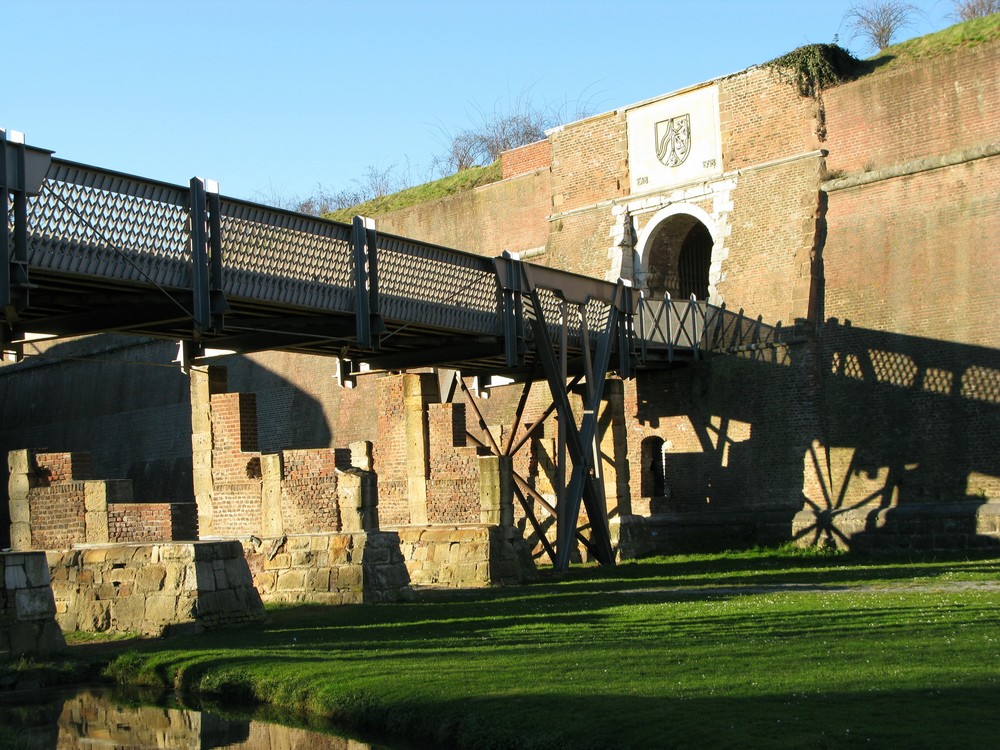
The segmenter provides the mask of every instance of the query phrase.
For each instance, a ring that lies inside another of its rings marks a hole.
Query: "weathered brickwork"
[[[550,168],[552,160],[551,155],[551,142],[548,139],[526,145],[501,153],[502,177],[507,179],[533,171]]]
[[[479,454],[475,445],[466,445],[466,425],[464,404],[432,404],[427,405],[429,453],[431,457],[427,491],[427,518],[429,523],[478,523],[480,511],[480,497]]]
[[[625,108],[567,125],[540,142],[504,155],[504,181],[378,218],[379,229],[492,256],[504,250],[532,251],[531,260],[601,278],[625,277],[663,290],[679,276],[679,250],[657,234],[680,215],[684,233],[695,219],[711,231],[708,295],[767,323],[807,320],[804,339],[783,348],[725,357],[675,371],[643,373],[623,387],[623,418],[602,434],[602,454],[628,456],[627,464],[609,460],[604,481],[632,548],[708,546],[798,537],[837,541],[866,512],[887,537],[895,512],[946,503],[984,505],[999,492],[1000,465],[989,449],[1000,441],[996,394],[1000,392],[995,335],[1000,319],[997,291],[983,280],[1000,262],[999,235],[1000,55],[995,41],[867,75],[823,92],[822,102],[801,96],[764,65],[709,83],[718,89],[721,173],[631,196]],[[275,520],[261,513],[267,470],[299,460],[290,451],[373,441],[383,527],[476,521],[475,442],[461,443],[460,408],[442,406],[433,374],[364,377],[352,392],[333,386],[333,364],[319,358],[267,352],[229,360],[231,387],[257,394],[256,427],[238,415],[248,399],[233,393],[219,408],[219,431],[229,431],[210,457],[196,447],[197,471],[215,473],[213,533],[250,534]],[[552,523],[542,506],[554,499],[556,431],[552,417],[513,458],[513,470],[545,533]],[[291,527],[335,526],[329,464],[337,464],[334,458],[309,457],[325,468],[286,483],[276,497]],[[505,443],[520,391],[509,387],[481,405],[487,429]],[[528,400],[519,436],[538,419],[549,402],[542,386]],[[4,389],[5,424],[31,419],[12,405],[29,401]],[[517,522],[538,552],[538,530],[519,510]],[[465,427],[478,438],[486,437],[471,409],[465,409]],[[157,448],[149,465],[161,474],[172,453]],[[102,369],[103,389],[126,378]],[[650,267],[650,257],[661,250],[667,267]],[[33,437],[27,444],[62,446],[63,442]],[[652,519],[644,532],[632,518]]]
[[[724,172],[729,172],[751,168],[813,151],[821,146],[817,133],[816,107],[812,99],[800,97],[792,86],[779,80],[778,75],[765,65],[719,80],[719,102]]]
[[[983,286],[982,273],[1000,265],[1000,252],[996,239],[1000,234],[1000,214],[995,203],[1000,191],[1000,156],[830,192],[827,216],[828,239],[824,252],[826,283],[826,316],[851,321],[857,326],[945,341],[995,347],[1000,310],[992,289]],[[928,203],[939,204],[933,212],[925,210]]]
[[[8,490],[13,548],[20,550],[36,549],[41,550],[65,549],[81,543],[161,541],[176,539],[193,539],[197,537],[196,509],[194,503],[134,503],[130,480],[100,480],[82,479],[90,474],[90,459],[88,454],[60,454],[13,451],[8,456],[10,475]]]
[[[193,503],[116,503],[107,505],[109,542],[131,543],[193,540],[197,539],[197,528],[196,509]]]
[[[521,252],[545,247],[548,237],[547,217],[552,209],[552,188],[549,170],[542,170],[464,192],[433,202],[398,211],[378,219],[378,226],[381,231],[462,249],[489,257],[496,257],[504,251]]]
[[[207,542],[128,545],[96,545],[87,548],[48,553],[57,621],[63,630],[134,632],[159,635],[163,633],[190,630],[195,631],[263,622],[265,616],[260,597],[253,586],[250,573],[238,542]]]
[[[896,164],[973,146],[997,142],[1000,131],[1000,42],[995,40],[978,46],[957,49],[951,54],[924,61],[917,65],[902,66],[882,72],[878,71],[857,81],[828,90],[824,95],[829,126],[828,142],[830,169],[851,172],[885,168]],[[952,200],[935,198],[928,204],[938,210]]]

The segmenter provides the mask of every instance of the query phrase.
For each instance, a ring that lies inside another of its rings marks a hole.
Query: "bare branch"
[[[914,5],[896,0],[869,0],[866,2],[852,6],[845,14],[843,20],[853,32],[852,38],[860,37],[880,51],[889,46],[894,36],[904,28],[912,25],[920,10]]]

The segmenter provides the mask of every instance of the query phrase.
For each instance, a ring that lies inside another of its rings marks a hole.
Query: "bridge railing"
[[[384,318],[409,321],[414,325],[492,335],[500,333],[500,322],[497,312],[498,301],[496,279],[492,259],[402,237],[379,233],[376,240],[379,287],[379,311]]]
[[[718,306],[691,298],[687,300],[674,300],[668,294],[662,299],[641,298],[634,323],[640,361],[645,361],[665,354],[668,361],[673,361],[676,349],[693,354],[697,358],[702,352],[736,352],[780,344],[784,339],[782,325],[771,326],[763,323],[760,317],[755,319],[745,316],[741,309],[737,314],[727,310],[725,304]]]
[[[191,286],[191,255],[189,241],[189,199],[187,191],[177,186],[53,159],[39,195],[28,197],[28,261],[32,267],[66,273],[87,274],[124,282],[151,282],[159,286],[184,288]]]

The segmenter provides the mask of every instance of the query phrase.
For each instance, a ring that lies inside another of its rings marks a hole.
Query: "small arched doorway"
[[[658,220],[655,215],[643,233],[638,244],[641,255],[641,264],[645,277],[644,290],[653,298],[663,298],[666,292],[676,299],[688,299],[693,293],[698,300],[708,300],[710,295],[710,271],[714,241],[712,233],[705,221],[693,212],[675,211]]]

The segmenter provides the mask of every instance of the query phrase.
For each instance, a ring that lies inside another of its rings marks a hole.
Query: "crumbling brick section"
[[[194,503],[114,503],[108,505],[108,522],[109,542],[127,542],[132,543],[191,540],[197,539],[197,521]]]
[[[337,484],[335,450],[287,450],[281,453],[283,470],[281,501],[282,516],[285,533],[307,533],[319,531],[336,531],[340,529],[337,495]]]
[[[90,480],[90,456],[84,453],[34,453],[24,450],[10,452],[8,459],[10,470],[9,492],[12,523],[11,532],[13,548],[20,550],[34,549],[49,550],[66,549],[81,543],[171,541],[197,538],[196,506],[192,503],[132,503],[132,486],[129,480]]]
[[[465,404],[439,403],[427,405],[428,436],[431,460],[427,490],[427,514],[429,523],[478,523],[480,516],[480,476],[477,447],[466,443]]]
[[[261,467],[257,433],[256,397],[251,393],[220,393],[211,395],[211,410],[213,437],[212,455],[214,535],[228,537],[259,533],[262,526],[261,509]]]
[[[506,179],[541,169],[547,169],[551,167],[552,159],[551,140],[547,139],[526,145],[501,153],[502,177]]]

